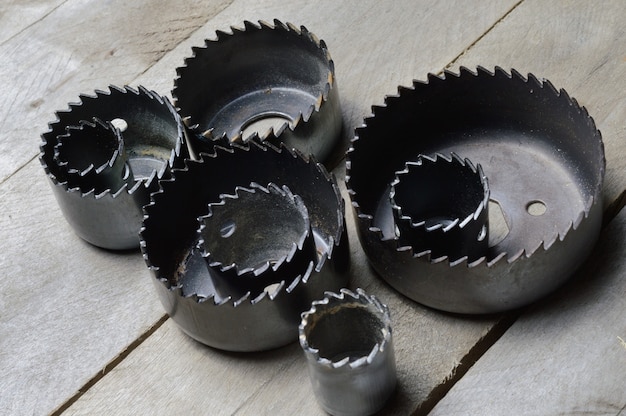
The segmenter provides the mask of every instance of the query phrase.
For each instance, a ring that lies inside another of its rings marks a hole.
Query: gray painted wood
[[[96,89],[105,89],[109,84],[121,85],[129,83],[154,64],[163,56],[225,6],[228,1],[210,2],[196,0],[173,3],[167,0],[131,2],[120,0],[97,2],[81,0],[68,0],[36,23],[28,27],[0,46],[0,78],[3,82],[0,103],[0,183],[37,154],[40,133],[46,130],[47,123],[54,120],[54,111],[66,109],[69,101],[77,101],[80,93],[92,93]],[[10,17],[18,12],[6,12]],[[14,3],[13,8],[21,7]]]
[[[626,247],[626,209],[608,225],[592,257],[568,285],[530,310],[510,328],[507,332],[468,372],[435,407],[431,415],[573,415],[577,414],[622,415],[626,412],[626,327]]]
[[[0,5],[0,45],[43,18],[54,10],[67,0],[23,0],[19,1],[15,0],[5,0]]]
[[[148,272],[139,252],[116,254],[94,248],[76,237],[62,216],[38,161],[33,159],[38,152],[39,135],[54,117],[53,110],[67,108],[67,102],[76,100],[79,93],[106,87],[109,83],[122,84],[130,82],[222,8],[227,3],[197,1],[177,2],[95,2],[68,0],[62,4],[50,2],[11,4],[3,2],[2,22],[20,20],[24,27],[0,44],[0,170],[0,228],[2,232],[0,264],[3,274],[0,304],[0,414],[47,414],[62,404],[163,316],[163,310],[154,295]]]
[[[2,232],[0,267],[3,273],[3,286],[0,301],[0,392],[0,414],[46,414],[60,405],[164,314],[154,294],[143,259],[137,252],[119,254],[98,249],[84,242],[75,235],[60,213],[39,164],[32,162],[0,186],[0,228]]]

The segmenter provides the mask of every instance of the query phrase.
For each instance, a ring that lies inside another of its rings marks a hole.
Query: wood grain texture
[[[581,104],[586,107],[602,133],[606,156],[606,171],[603,200],[611,218],[626,203],[626,139],[626,24],[626,9],[621,1],[604,1],[601,7],[583,0],[566,2],[547,2],[539,0],[526,0],[456,62],[452,68],[463,65],[471,68],[481,65],[487,68],[492,68],[497,65],[506,69],[515,68],[523,74],[532,73],[539,77],[548,79],[558,88],[563,88]]]
[[[3,272],[3,286],[0,301],[0,392],[0,414],[43,414],[51,411],[62,403],[163,315],[162,307],[154,296],[148,272],[139,252],[113,253],[96,248],[78,239],[62,216],[37,163],[30,163],[0,187],[0,228],[2,232],[0,267]]]
[[[529,311],[511,327],[507,333],[481,358],[434,409],[431,415],[501,415],[505,414],[526,415],[622,415],[626,410],[626,311],[626,229],[626,210],[622,210],[603,232],[601,240],[590,259],[568,285]]]
[[[0,101],[0,225],[2,232],[0,265],[3,271],[3,287],[0,299],[0,414],[46,414],[63,403],[163,315],[163,310],[154,295],[148,272],[138,251],[114,254],[90,246],[74,235],[62,216],[38,161],[33,159],[38,152],[39,136],[53,116],[53,110],[66,108],[67,102],[76,100],[79,93],[105,87],[110,83],[123,84],[132,80],[222,8],[228,2],[99,2],[68,0],[41,19],[40,12],[34,9],[25,29],[0,45],[0,77],[2,81]],[[14,18],[27,10],[16,10],[21,4],[3,4],[3,18]]]
[[[21,32],[0,46],[0,78],[3,82],[0,102],[0,183],[35,156],[38,152],[39,134],[46,130],[47,123],[54,120],[54,111],[66,109],[68,102],[77,101],[80,93],[93,93],[94,89],[104,89],[110,84],[122,85],[129,83],[155,63],[165,54],[228,4],[228,0],[209,2],[197,0],[172,2],[167,0],[130,2],[119,0],[96,2],[85,0],[68,0],[36,23]]]
[[[4,0],[0,5],[0,45],[43,18],[53,11],[62,4],[69,0]]]

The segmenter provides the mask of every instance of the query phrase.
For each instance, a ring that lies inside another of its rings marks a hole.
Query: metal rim
[[[600,134],[588,112],[563,90],[557,91],[551,83],[529,74],[527,79],[513,69],[510,74],[498,67],[493,73],[480,67],[474,72],[462,67],[459,74],[446,71],[442,76],[429,75],[428,82],[415,81],[411,88],[399,87],[399,95],[386,97],[384,106],[373,106],[373,116],[366,118],[364,126],[358,128],[347,157],[346,181],[355,211],[359,237],[371,263],[381,276],[399,291],[414,300],[434,308],[463,313],[491,313],[522,306],[550,292],[568,278],[589,252],[598,234],[602,215],[600,195],[605,167],[604,150]],[[409,155],[430,154],[451,151],[481,164],[490,184],[492,199],[511,208],[503,207],[505,218],[509,215],[507,237],[490,248],[489,254],[474,261],[463,258],[453,262],[446,257],[433,258],[429,253],[415,253],[409,249],[398,249],[396,242],[388,239],[391,214],[382,204],[393,174]],[[534,219],[528,211],[529,203],[536,200],[553,201],[557,196],[559,203],[533,227],[542,231],[524,236],[524,228],[510,218],[530,224]],[[544,227],[545,221],[557,215],[561,215],[557,227]],[[418,126],[415,137],[403,133]],[[561,180],[566,177],[570,187],[562,186]],[[561,196],[565,190],[572,190],[572,195]],[[538,191],[543,192],[541,197],[532,196]],[[388,137],[397,138],[392,144]],[[520,197],[531,199],[519,202]]]
[[[278,347],[296,339],[300,313],[326,290],[337,290],[346,284],[349,261],[346,233],[343,222],[344,211],[343,202],[333,176],[328,174],[320,164],[284,147],[278,148],[251,142],[245,145],[234,145],[228,148],[216,146],[214,154],[201,154],[199,161],[187,160],[184,169],[174,170],[174,179],[162,181],[162,189],[152,195],[152,202],[145,207],[144,223],[140,233],[142,252],[147,265],[154,275],[154,282],[164,307],[183,331],[200,342],[221,349],[236,351],[255,351]],[[186,262],[197,243],[197,219],[206,209],[208,203],[219,201],[220,194],[232,192],[237,186],[251,182],[285,184],[293,193],[301,198],[308,210],[317,256],[310,269],[292,281],[284,281],[271,292],[264,292],[255,298],[248,296],[237,298],[216,296],[215,292],[203,293],[191,287],[183,288],[183,281],[187,273],[207,273],[206,262]]]
[[[341,130],[341,113],[337,91],[334,65],[324,41],[318,39],[303,26],[299,27],[275,19],[273,25],[262,21],[254,23],[245,20],[243,28],[231,27],[231,32],[216,31],[216,39],[207,39],[202,47],[193,47],[193,56],[186,59],[184,66],[178,68],[172,94],[175,104],[193,134],[194,146],[200,151],[211,151],[211,146],[216,143],[245,142],[256,134],[263,140],[271,140],[274,145],[283,142],[307,155],[311,154],[323,162],[335,146]]]

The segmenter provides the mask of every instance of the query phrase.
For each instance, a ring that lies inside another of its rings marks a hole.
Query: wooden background
[[[362,287],[386,301],[392,311],[399,382],[398,390],[382,414],[465,415],[626,414],[626,214],[621,212],[626,196],[626,3],[620,0],[598,2],[522,0],[445,1],[435,0],[361,1],[173,0],[3,0],[0,6],[0,233],[0,414],[108,414],[323,415],[314,400],[300,347],[295,343],[271,352],[244,355],[219,352],[190,340],[168,319],[157,299],[140,252],[114,253],[98,249],[78,239],[62,216],[37,159],[39,136],[58,111],[82,94],[111,85],[142,85],[169,96],[177,66],[206,38],[244,20],[278,19],[304,25],[327,43],[336,67],[347,141],[374,104],[379,104],[400,85],[461,65],[512,68],[552,80],[586,106],[604,136],[607,164],[604,189],[605,227],[593,255],[571,281],[553,295],[523,310],[486,317],[455,316],[427,309],[398,295],[372,273],[355,236],[351,211],[347,212],[353,269],[350,287]]]

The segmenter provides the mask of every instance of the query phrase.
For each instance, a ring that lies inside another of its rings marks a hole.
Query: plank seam
[[[152,64],[148,66],[140,73],[134,78],[132,82],[135,83],[136,80],[141,77],[153,67],[158,63],[167,55],[173,51],[179,45],[183,43],[194,35],[198,32],[204,29],[207,24],[218,16],[231,6],[235,0],[231,0],[227,5],[226,3],[221,10],[214,14],[195,30],[189,33],[188,36],[180,40],[180,42],[162,55],[159,59],[155,60]],[[206,35],[204,38],[206,39]]]
[[[1,186],[11,178],[23,169],[28,165],[34,160],[40,156],[37,154],[16,169],[11,173],[1,180],[0,181],[0,186]]]
[[[467,53],[478,43],[494,29],[516,9],[525,1],[521,0],[514,5],[498,20],[473,42],[453,59],[449,64],[445,66],[444,70],[451,67],[457,62]]]
[[[65,4],[70,0],[66,0],[55,7],[35,21],[34,21],[24,28],[3,41],[0,45],[3,45],[22,33],[29,29],[36,24],[40,22],[56,11],[59,8]]]
[[[505,314],[481,339],[474,344],[460,362],[452,371],[441,383],[434,387],[426,398],[411,415],[414,416],[426,416],[435,406],[469,370],[509,329],[523,313],[526,309],[522,309],[511,313]]]
[[[609,222],[620,213],[620,212],[626,205],[626,190],[623,190],[619,197],[615,199],[612,203],[605,207],[603,217],[603,221],[602,228],[606,227]]]
[[[51,416],[58,416],[67,410],[76,402],[92,387],[107,375],[123,361],[127,357],[154,333],[169,319],[169,315],[164,314],[158,321],[136,339],[124,350],[110,362],[105,365],[103,369],[96,374],[89,380],[70,398],[51,413]]]

